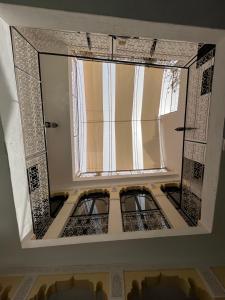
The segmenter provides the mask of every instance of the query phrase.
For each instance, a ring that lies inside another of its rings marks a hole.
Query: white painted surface
[[[162,137],[162,147],[165,165],[170,171],[174,171],[180,175],[181,173],[182,160],[183,138],[183,132],[173,130],[176,128],[184,126],[184,116],[186,96],[186,91],[187,71],[182,69],[181,75],[179,95],[178,110],[174,112],[161,116],[160,125]]]
[[[202,199],[205,201],[202,201],[201,222],[208,230],[211,233],[213,229],[213,221],[215,209],[215,202],[217,194],[220,167],[222,154],[223,135],[223,131],[225,114],[225,90],[223,80],[221,79],[225,77],[225,58],[224,54],[225,44],[225,35],[217,44],[215,61],[213,82],[212,87],[212,96],[210,102],[210,108],[208,124],[208,133],[206,153],[206,161],[204,173],[204,177],[202,195]],[[223,194],[223,200],[224,198],[224,193]]]
[[[72,185],[72,163],[71,142],[70,119],[69,85],[68,74],[68,59],[64,57],[60,57],[47,55],[40,55],[43,95],[44,111],[46,121],[55,122],[58,124],[58,128],[49,128],[46,135],[47,139],[48,162],[50,183],[50,190],[53,191],[58,187],[67,186]]]
[[[123,231],[122,220],[120,204],[120,201],[117,196],[117,199],[110,199],[110,204],[109,217],[108,230],[108,234],[113,234],[122,233]]]
[[[13,57],[9,27],[4,21],[0,19],[0,113],[7,152],[9,160],[10,173],[15,207],[20,239],[23,239],[32,229],[32,223],[27,179],[23,141],[19,106],[16,87],[16,83],[14,71]],[[3,195],[0,196],[4,199]]]

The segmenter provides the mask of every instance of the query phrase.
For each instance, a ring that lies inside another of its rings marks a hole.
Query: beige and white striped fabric
[[[79,152],[80,172],[95,172],[129,170],[160,168],[161,166],[158,116],[159,110],[162,80],[163,76],[163,69],[151,68],[140,66],[76,60],[72,62],[76,64],[77,75],[74,89],[78,89],[76,118],[79,130]]]

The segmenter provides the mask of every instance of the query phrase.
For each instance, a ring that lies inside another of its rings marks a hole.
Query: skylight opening
[[[160,104],[160,95],[162,95],[160,80],[165,77],[165,72],[143,66],[120,64],[105,62],[78,60],[74,59],[73,76],[73,90],[72,94],[73,98],[73,145],[74,180],[78,180],[79,176],[88,178],[106,176],[124,176],[150,174],[160,173],[161,171],[166,172],[162,156],[162,145],[160,139],[160,132],[158,116],[158,111]]]

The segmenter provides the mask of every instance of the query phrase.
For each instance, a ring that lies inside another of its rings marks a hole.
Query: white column
[[[108,228],[108,233],[111,234],[119,234],[123,232],[122,220],[119,195],[117,192],[111,192],[110,197],[109,219]]]

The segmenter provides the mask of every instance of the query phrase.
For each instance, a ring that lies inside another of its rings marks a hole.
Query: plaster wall
[[[178,110],[174,112],[163,115],[160,120],[161,139],[162,143],[162,149],[164,160],[165,166],[170,170],[176,172],[180,177],[181,173],[182,160],[183,138],[183,132],[173,130],[176,128],[184,126],[184,116],[186,96],[186,92],[187,72],[186,70],[182,70],[180,80],[179,100],[178,105]]]
[[[12,190],[14,198],[16,212],[16,216],[18,225],[20,238],[23,239],[32,229],[32,223],[30,207],[29,192],[27,181],[26,167],[25,160],[24,148],[21,142],[23,138],[22,133],[22,128],[20,120],[20,112],[17,94],[16,83],[14,69],[10,32],[8,25],[0,18],[0,96],[0,114],[3,131],[1,131],[1,146],[0,150],[4,155],[1,159],[9,157],[9,166],[11,170],[10,177],[12,185]],[[1,195],[2,201],[6,201],[3,192]],[[2,165],[4,169],[4,164],[2,161]],[[9,193],[8,195],[5,197],[9,197]]]

